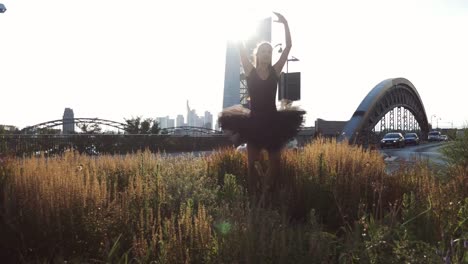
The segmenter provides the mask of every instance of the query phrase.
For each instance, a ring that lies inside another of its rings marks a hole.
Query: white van
[[[434,141],[440,141],[441,139],[441,132],[439,131],[433,131],[429,132],[428,136],[428,140],[429,142]]]

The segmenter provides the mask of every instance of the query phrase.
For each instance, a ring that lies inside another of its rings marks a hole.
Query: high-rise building
[[[156,117],[156,122],[158,122],[159,128],[164,129],[164,128],[168,128],[169,127],[168,124],[169,118],[168,116],[165,116],[161,117]]]
[[[230,41],[227,43],[226,56],[224,90],[223,101],[223,108],[229,107],[238,104],[246,105],[248,96],[247,91],[247,86],[240,59],[238,48],[233,42]],[[263,41],[271,42],[271,17],[264,19],[259,22],[254,36],[245,43],[249,53],[252,55],[257,44]]]
[[[168,128],[172,128],[175,127],[175,120],[168,117],[167,122],[167,126]]]
[[[70,108],[65,108],[65,110],[63,116],[63,125],[62,134],[73,134],[75,131],[74,114],[72,109]]]
[[[178,116],[177,114],[176,121],[176,127],[181,127],[185,125],[184,122],[184,116],[179,114]]]
[[[183,125],[195,127],[202,127],[212,129],[213,127],[213,116],[209,111],[205,111],[204,115],[202,116],[198,116],[195,109],[190,108],[188,100],[187,101],[187,106],[186,104],[187,112],[187,121],[184,125],[184,118],[182,115],[178,115],[176,121],[177,119],[177,127],[179,127]]]
[[[198,127],[204,127],[204,118],[203,116],[199,116],[195,114],[194,117],[195,122],[193,126]]]
[[[205,111],[204,118],[204,127],[210,129],[214,128],[213,127],[213,116],[209,111]]]
[[[239,104],[240,100],[240,61],[239,52],[236,44],[232,42],[228,42],[226,52],[225,72],[224,87],[223,104],[223,108]]]
[[[190,108],[188,100],[187,101],[187,125],[190,126],[197,126],[198,122],[198,117],[195,110]]]

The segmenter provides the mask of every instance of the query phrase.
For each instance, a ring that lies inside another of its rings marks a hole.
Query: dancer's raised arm
[[[244,41],[240,41],[238,45],[239,49],[240,57],[244,72],[246,76],[250,76],[249,75],[253,67],[253,65],[250,60],[249,57],[247,49],[245,46],[245,45]]]
[[[290,30],[288,24],[287,20],[284,17],[284,16],[279,13],[274,12],[274,13],[278,18],[279,19],[273,22],[276,22],[281,23],[284,25],[286,46],[285,46],[281,55],[278,61],[273,66],[278,76],[280,75],[282,70],[284,66],[287,61],[292,45]]]

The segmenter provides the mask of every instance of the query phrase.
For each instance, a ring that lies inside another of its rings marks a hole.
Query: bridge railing
[[[0,135],[0,154],[8,154],[15,155],[30,154],[42,152],[51,153],[59,153],[69,149],[73,149],[82,152],[86,152],[91,148],[100,153],[119,154],[129,153],[147,149],[153,152],[181,152],[204,151],[232,145],[228,137],[223,135],[201,136],[197,137],[189,136],[157,135],[146,135],[140,134],[136,135],[128,134],[120,134],[116,135],[104,134],[82,134],[60,135],[26,135],[13,134],[9,135]]]

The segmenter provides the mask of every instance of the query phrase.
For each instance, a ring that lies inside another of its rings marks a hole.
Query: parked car
[[[381,148],[390,147],[404,147],[405,145],[405,139],[401,133],[397,132],[386,133],[385,135],[382,139],[380,143]]]
[[[285,148],[286,149],[294,150],[297,151],[298,149],[298,143],[297,139],[294,138],[292,139],[286,143]],[[236,150],[241,152],[243,151],[247,151],[247,143],[244,143],[240,145],[236,148]]]
[[[236,147],[236,151],[240,152],[247,151],[247,143],[243,143]]]
[[[436,141],[440,141],[441,132],[439,131],[432,131],[430,132],[429,132],[428,136],[428,140],[429,142]]]
[[[439,138],[440,141],[448,141],[448,136],[446,135],[440,135]]]
[[[406,133],[404,137],[405,139],[405,144],[408,145],[419,145],[420,141],[419,136],[415,133]]]
[[[297,151],[298,149],[298,143],[297,139],[293,138],[293,139],[289,141],[286,145],[286,147],[287,149],[291,149]]]

